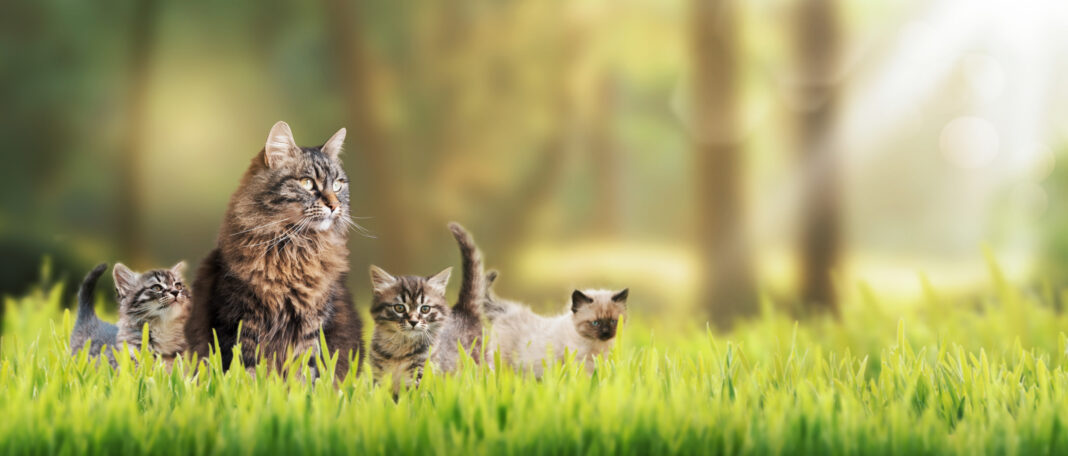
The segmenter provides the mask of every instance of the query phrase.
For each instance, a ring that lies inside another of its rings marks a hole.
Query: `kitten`
[[[483,268],[482,256],[472,236],[458,223],[452,222],[448,226],[458,244],[461,253],[463,273],[461,289],[456,304],[451,308],[449,317],[435,342],[432,357],[432,361],[436,367],[445,372],[455,371],[460,358],[459,348],[463,347],[476,361],[480,361],[482,329],[483,330],[481,309],[485,301],[486,277]]]
[[[479,339],[482,333],[481,308],[486,286],[481,255],[471,235],[459,224],[450,222],[449,227],[460,248],[463,268],[463,281],[457,302],[451,309],[445,306],[445,291],[451,272],[449,268],[432,277],[405,276],[398,278],[375,266],[370,268],[374,299],[371,313],[376,322],[372,345],[371,358],[376,381],[389,374],[393,377],[393,393],[396,400],[401,384],[418,386],[429,354],[434,365],[445,372],[455,371],[460,357],[459,348],[464,346],[474,358],[481,351]]]
[[[551,346],[553,358],[562,361],[566,350],[575,354],[576,359],[583,363],[587,371],[592,373],[594,368],[593,358],[608,352],[614,342],[619,318],[625,316],[629,288],[616,292],[605,290],[573,290],[568,310],[556,316],[548,317],[536,314],[527,307],[519,303],[498,298],[492,291],[487,289],[487,295],[484,311],[492,326],[489,337],[491,350],[499,351],[503,361],[517,368],[530,370],[539,378],[543,372],[543,361]],[[487,287],[491,285],[498,275],[491,271],[486,277]]]
[[[379,267],[372,265],[369,270],[373,287],[373,300],[371,314],[375,322],[370,355],[375,380],[379,381],[387,375],[391,376],[393,396],[396,400],[402,385],[418,385],[431,348],[449,317],[450,312],[445,297],[446,286],[451,272],[450,267],[431,277],[409,276],[395,277]]]
[[[113,274],[119,306],[119,319],[116,326],[102,321],[95,314],[93,299],[96,283],[106,269],[107,264],[100,264],[85,277],[78,294],[79,304],[78,314],[70,339],[72,354],[76,353],[84,347],[87,340],[91,340],[89,348],[91,356],[99,356],[105,346],[117,350],[125,341],[132,355],[141,349],[143,327],[148,324],[150,348],[170,364],[186,347],[184,327],[190,311],[191,303],[188,289],[183,284],[182,273],[185,266],[183,261],[168,269],[158,269],[139,274],[118,262],[113,269]],[[116,365],[114,353],[105,353],[112,365]]]
[[[195,284],[194,313],[185,330],[193,351],[203,357],[208,355],[217,334],[223,364],[228,369],[234,355],[232,348],[240,342],[242,361],[249,371],[262,360],[275,360],[273,367],[280,368],[289,348],[297,356],[311,349],[318,352],[320,330],[324,333],[328,348],[338,355],[336,375],[339,381],[350,371],[349,358],[355,355],[357,371],[362,359],[362,324],[345,283],[348,266],[347,240],[349,225],[354,225],[349,214],[349,182],[338,158],[347,131],[342,128],[320,147],[297,147],[290,126],[278,121],[270,131],[265,146],[252,161],[230,201],[217,241],[217,247],[202,261]]]

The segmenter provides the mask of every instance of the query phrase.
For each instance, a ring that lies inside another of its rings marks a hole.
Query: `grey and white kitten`
[[[113,267],[113,274],[119,306],[119,320],[115,325],[99,320],[94,309],[94,294],[96,283],[106,268],[107,264],[100,264],[85,277],[78,294],[79,304],[78,314],[70,339],[72,354],[76,354],[90,340],[89,351],[90,356],[99,356],[106,346],[117,349],[125,342],[133,354],[141,348],[143,327],[148,324],[150,349],[170,364],[186,347],[184,327],[190,312],[190,294],[183,282],[184,261],[168,269],[157,269],[138,274],[119,262]],[[112,365],[116,364],[114,354],[109,350],[105,354]]]
[[[499,298],[488,288],[484,311],[492,326],[489,336],[488,352],[493,353],[499,351],[504,362],[518,369],[528,370],[541,377],[544,363],[551,347],[553,359],[564,360],[565,350],[574,353],[577,360],[583,363],[587,371],[592,373],[594,367],[593,358],[608,352],[614,343],[619,319],[626,315],[626,305],[629,289],[614,291],[596,289],[574,290],[566,310],[558,315],[549,317],[537,314],[528,307],[520,303]],[[497,277],[497,272],[490,272],[487,277],[487,288]]]
[[[373,292],[373,301],[371,312],[375,325],[371,345],[370,357],[374,377],[377,382],[390,375],[392,381],[392,390],[395,401],[403,386],[417,386],[422,377],[424,366],[430,355],[430,350],[448,319],[450,311],[445,298],[446,287],[451,273],[450,267],[433,276],[394,276],[373,264],[370,269]]]

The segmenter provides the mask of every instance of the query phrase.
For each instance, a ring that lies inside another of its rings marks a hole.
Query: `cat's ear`
[[[136,273],[121,263],[116,263],[113,268],[113,277],[116,289],[116,293],[121,300],[126,296],[134,291],[140,276]]]
[[[579,290],[577,289],[573,291],[571,299],[572,301],[572,311],[576,313],[580,310],[582,306],[592,303],[594,300]]]
[[[186,263],[184,261],[180,261],[170,268],[171,273],[178,277],[183,277],[184,272],[186,267]]]
[[[396,278],[381,268],[371,264],[370,269],[370,275],[374,293],[379,294],[391,288],[396,282]]]
[[[439,290],[444,294],[447,287],[448,282],[451,275],[451,267],[449,267],[435,275],[428,278],[428,283],[433,287]]]
[[[345,128],[341,128],[323,145],[321,150],[331,159],[336,160],[343,148],[343,145],[347,132]]]
[[[491,287],[499,276],[499,272],[496,270],[491,270],[485,275],[486,285],[487,288]]]
[[[266,141],[264,159],[265,157],[265,164],[270,168],[276,167],[282,162],[294,156],[296,152],[300,150],[295,141],[291,130],[288,124],[283,121],[278,121],[272,128]]]
[[[621,291],[613,295],[612,295],[611,299],[613,302],[625,304],[627,300],[629,293],[629,288],[626,288]]]

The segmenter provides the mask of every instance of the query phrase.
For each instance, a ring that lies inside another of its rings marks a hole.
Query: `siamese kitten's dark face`
[[[618,292],[603,290],[574,291],[572,295],[572,305],[573,319],[577,332],[585,338],[603,341],[612,340],[616,335],[619,318],[625,316],[626,310],[626,304],[629,288]]]
[[[120,305],[120,313],[137,322],[145,322],[168,317],[169,311],[187,305],[191,297],[183,279],[184,262],[180,262],[170,269],[151,270],[143,273],[136,273],[120,263],[116,264],[113,269],[113,276],[116,286],[116,292]]]
[[[401,276],[395,277],[378,267],[372,265],[371,272],[374,301],[371,312],[376,324],[376,332],[381,326],[381,330],[397,332],[413,337],[421,335],[434,335],[442,328],[450,312],[445,296],[445,290],[452,268],[447,269],[436,275],[428,277],[412,276]]]

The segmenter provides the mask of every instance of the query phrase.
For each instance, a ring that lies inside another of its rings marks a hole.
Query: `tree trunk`
[[[143,157],[145,152],[144,135],[146,122],[151,60],[156,41],[159,6],[159,0],[143,0],[135,2],[129,39],[129,57],[127,71],[127,88],[125,100],[126,126],[120,149],[119,182],[120,197],[117,218],[120,253],[124,261],[137,267],[143,267],[147,262],[147,252],[144,231],[141,194],[144,187]]]
[[[596,194],[593,225],[596,233],[602,236],[611,236],[617,234],[621,220],[621,193],[622,189],[621,174],[621,150],[616,138],[614,123],[618,85],[613,75],[605,74],[599,83],[595,108],[591,116],[589,140]]]
[[[728,327],[738,318],[756,313],[758,308],[751,267],[750,251],[746,231],[743,186],[744,150],[738,129],[739,93],[741,84],[737,72],[737,3],[731,0],[693,0],[692,46],[693,70],[693,120],[698,241],[700,252],[705,261],[704,275],[701,280],[700,296],[714,323],[721,327]]]
[[[392,152],[386,132],[376,111],[379,104],[378,96],[372,84],[369,58],[363,35],[363,28],[356,16],[365,2],[351,2],[347,0],[325,0],[329,32],[342,82],[342,90],[353,132],[348,141],[355,146],[357,157],[353,159],[363,169],[361,182],[356,183],[365,195],[371,195],[365,202],[370,213],[374,218],[374,231],[380,234],[381,248],[388,254],[385,266],[391,270],[408,270],[412,257],[408,242],[411,237],[402,217],[404,203],[407,199],[403,192],[405,187],[396,173],[390,156]]]
[[[799,88],[802,101],[799,123],[799,150],[802,163],[804,188],[801,212],[800,254],[801,270],[801,298],[806,309],[818,312],[838,313],[836,294],[831,274],[837,263],[840,249],[839,207],[838,203],[839,171],[833,137],[833,129],[836,100],[835,75],[839,40],[835,17],[835,5],[833,0],[805,0],[799,9],[797,35],[797,55],[800,67]]]

